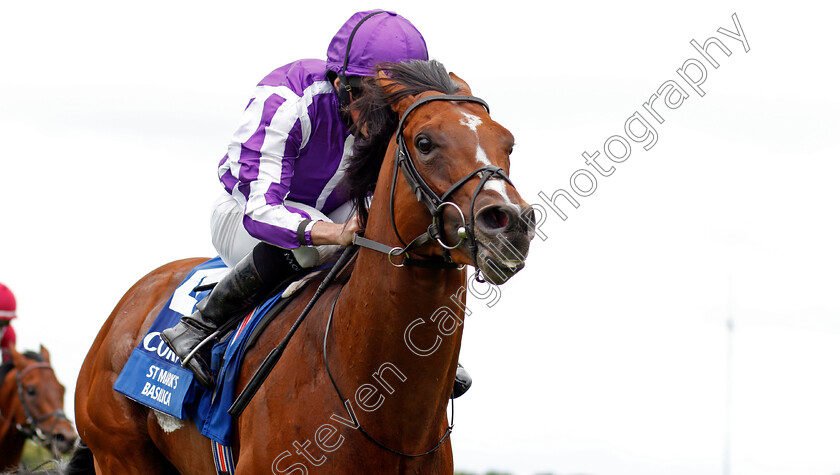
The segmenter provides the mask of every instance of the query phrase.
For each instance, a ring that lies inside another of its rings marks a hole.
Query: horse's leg
[[[107,453],[100,449],[94,456],[94,466],[97,474],[102,475],[120,474],[133,475],[159,474],[164,475],[179,475],[178,471],[162,457],[153,444],[147,444],[141,447],[136,447],[129,451],[119,453],[111,451]]]
[[[98,474],[158,474],[177,473],[157,448],[145,428],[146,413],[150,411],[113,391],[112,386],[115,375],[103,374],[94,377],[92,384],[88,386],[88,378],[83,369],[83,376],[78,379],[85,385],[78,388],[88,388],[86,395],[77,390],[76,407],[77,425],[84,441],[88,446],[94,455],[96,469]]]
[[[78,378],[75,403],[77,427],[81,438],[92,451],[98,474],[157,474],[178,473],[157,446],[149,430],[152,411],[114,391],[113,385],[133,349],[168,297],[189,269],[202,261],[192,260],[178,262],[161,267],[142,279],[126,293],[103,326],[87,355]]]
[[[213,459],[211,441],[200,433],[192,420],[184,421],[156,411],[149,411],[147,426],[148,432],[155,445],[165,458],[171,462],[180,473],[190,473],[211,474],[215,472],[215,467]]]

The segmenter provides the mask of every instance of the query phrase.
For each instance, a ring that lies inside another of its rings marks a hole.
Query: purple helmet
[[[378,10],[355,13],[340,29],[329,44],[327,55],[327,68],[341,76],[370,76],[374,74],[376,65],[381,62],[403,62],[411,60],[428,60],[428,54],[425,40],[418,30],[405,18],[393,12]]]

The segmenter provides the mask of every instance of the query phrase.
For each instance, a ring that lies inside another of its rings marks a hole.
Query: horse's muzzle
[[[53,434],[51,443],[60,454],[68,454],[73,448],[77,437],[74,431],[70,430],[57,432]]]
[[[530,206],[520,213],[516,207],[505,204],[495,204],[486,206],[477,212],[475,216],[476,264],[489,282],[498,285],[504,283],[524,267],[531,241],[534,236],[534,211]]]

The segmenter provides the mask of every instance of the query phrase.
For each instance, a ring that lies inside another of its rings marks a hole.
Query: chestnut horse
[[[39,353],[31,352],[19,353],[11,348],[12,363],[0,372],[5,375],[0,386],[0,470],[15,468],[20,462],[25,441],[31,439],[51,449],[55,456],[68,452],[73,446],[76,436],[72,423],[66,418],[63,409],[65,387],[57,380],[50,362],[49,352],[41,345]]]
[[[233,449],[238,474],[290,473],[359,474],[415,473],[433,474],[454,472],[447,409],[455,377],[463,327],[468,264],[476,266],[492,284],[502,284],[523,266],[533,234],[533,212],[509,182],[507,175],[514,136],[491,118],[482,100],[472,97],[469,86],[432,60],[382,66],[379,77],[370,79],[353,107],[359,111],[356,149],[344,185],[363,206],[370,191],[375,190],[368,211],[362,210],[366,238],[349,279],[338,279],[317,302],[288,345],[282,358],[236,422]],[[193,423],[179,421],[139,405],[111,389],[130,354],[185,274],[204,259],[192,259],[169,263],[145,276],[125,294],[99,333],[86,357],[76,387],[76,418],[81,437],[93,455],[96,474],[214,474],[209,440],[200,435]],[[237,389],[241,391],[275,344],[280,341],[315,291],[310,285],[289,306],[285,317],[272,321],[245,359]]]

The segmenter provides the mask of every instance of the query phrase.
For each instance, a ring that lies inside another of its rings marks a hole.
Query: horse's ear
[[[470,87],[465,81],[450,71],[449,75],[452,80],[458,85],[460,92],[466,95],[472,95]]]
[[[376,77],[377,81],[382,89],[388,94],[394,93],[405,87],[392,79],[382,70],[379,70]],[[396,113],[398,117],[402,117],[403,114],[408,107],[415,102],[417,96],[408,96],[396,104],[390,104],[390,106]]]
[[[50,364],[50,355],[48,350],[42,345],[40,345],[40,353],[43,357],[45,362]]]

